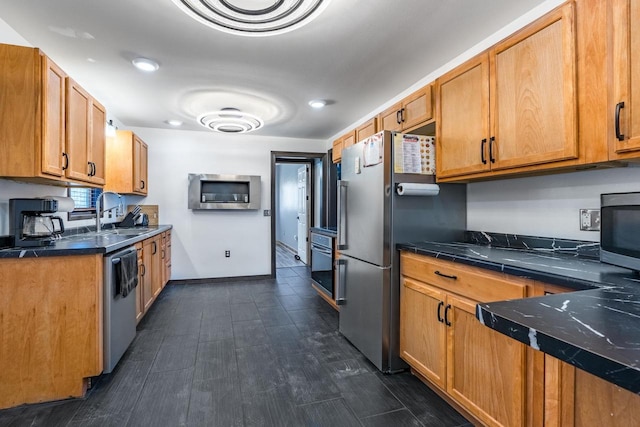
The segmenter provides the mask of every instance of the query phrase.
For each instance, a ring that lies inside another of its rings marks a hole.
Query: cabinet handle
[[[625,103],[624,102],[620,102],[616,105],[615,112],[615,131],[616,137],[619,141],[623,141],[625,139],[624,134],[621,134],[620,129],[620,115],[621,109],[625,107]]]
[[[443,324],[444,320],[442,316],[441,310],[444,305],[444,301],[440,301],[438,305],[437,312],[437,317],[439,322]]]
[[[442,273],[441,272],[436,270],[434,273],[437,275],[454,280],[457,280],[457,276],[453,275],[449,275]]]
[[[489,146],[489,156],[491,163],[495,163],[495,160],[493,148],[495,142],[495,138],[493,135],[490,139]]]
[[[154,241],[152,242],[153,246],[153,250],[152,254],[154,254],[154,256],[157,252],[157,245],[156,241]]]
[[[448,319],[448,315],[450,308],[451,310],[451,306],[452,305],[448,304],[445,309],[444,314],[444,322],[447,326],[451,326],[451,322]]]
[[[405,122],[405,115],[404,117],[405,108],[401,108],[400,113],[401,121],[404,122]]]
[[[488,163],[487,162],[485,155],[485,149],[487,140],[486,138],[481,140],[481,162],[484,164]]]
[[[92,171],[93,175],[91,176],[95,176],[97,172],[96,164],[94,162],[90,162],[92,163],[93,173]]]
[[[145,189],[145,181],[143,180],[141,180],[141,189]]]
[[[165,250],[162,250],[161,253],[161,258],[164,259],[165,257]]]
[[[65,161],[64,166],[63,165],[62,170],[64,170],[68,169],[69,165],[69,158],[67,154],[68,153],[63,152],[62,155]]]
[[[396,118],[397,124],[401,124],[402,120],[401,113],[402,115],[402,110],[398,110],[396,113]]]
[[[143,263],[141,266],[142,267],[142,271],[141,275],[144,276],[146,275],[146,267]]]

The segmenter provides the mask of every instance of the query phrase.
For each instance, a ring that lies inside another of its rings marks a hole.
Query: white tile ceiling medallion
[[[299,28],[313,20],[326,8],[330,0],[172,0],[176,5],[188,15],[194,19],[210,27],[229,33],[248,36],[266,36],[284,33]]]

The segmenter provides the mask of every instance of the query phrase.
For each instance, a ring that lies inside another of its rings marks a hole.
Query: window
[[[70,188],[68,191],[68,196],[74,200],[75,204],[75,209],[68,214],[68,220],[75,220],[95,218],[95,207],[98,196],[102,193],[102,189],[82,188]]]

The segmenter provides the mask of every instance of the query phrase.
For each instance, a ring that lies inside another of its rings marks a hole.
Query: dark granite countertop
[[[17,247],[0,249],[0,258],[24,258],[50,256],[84,255],[91,254],[104,254],[112,252],[146,239],[173,228],[171,225],[160,225],[156,226],[125,228],[112,228],[103,230],[98,233],[91,231],[84,233],[66,235],[56,240],[54,245],[44,247],[22,248]]]
[[[598,245],[593,243],[564,241],[560,244],[550,240],[543,244],[531,246],[531,241],[509,247],[497,247],[469,238],[475,243],[461,242],[444,243],[420,242],[397,245],[399,249],[437,258],[479,267],[571,288],[573,292],[524,299],[477,304],[477,317],[486,326],[635,393],[640,393],[640,277],[632,271],[601,263],[595,258],[578,255],[587,246]]]
[[[330,237],[337,237],[337,229],[334,227],[311,227],[309,231],[313,232],[326,235]]]

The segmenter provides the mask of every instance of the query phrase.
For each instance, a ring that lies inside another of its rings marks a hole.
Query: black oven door
[[[333,281],[334,276],[333,269],[333,249],[312,243],[311,248],[311,275],[312,281],[316,284],[329,295],[334,299],[334,285]]]

